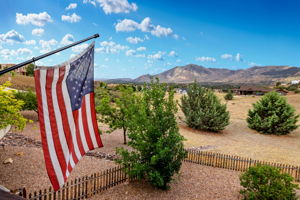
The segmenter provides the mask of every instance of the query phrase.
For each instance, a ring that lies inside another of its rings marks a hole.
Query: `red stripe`
[[[99,147],[103,147],[103,146],[100,136],[97,123],[96,116],[95,108],[94,97],[94,92],[91,92],[90,95],[90,103],[91,109],[90,107],[91,112],[93,125],[95,133],[94,132],[98,146]]]
[[[48,149],[48,145],[46,135],[44,120],[43,105],[41,93],[40,76],[40,70],[35,70],[34,74],[35,80],[35,84],[37,97],[38,107],[38,114],[40,126],[41,136],[42,145],[44,156],[47,173],[51,182],[52,186],[53,186],[54,190],[58,190],[60,187],[59,188],[59,183],[57,178],[51,161],[50,154]]]
[[[58,102],[62,118],[62,121],[64,132],[69,149],[69,151],[72,156],[75,163],[75,164],[78,163],[78,159],[75,153],[73,141],[69,123],[68,121],[68,117],[66,109],[65,102],[63,97],[63,93],[62,82],[64,78],[66,68],[65,67],[61,67],[59,71],[59,78],[57,82],[57,86],[56,90]],[[70,173],[72,170],[73,169],[69,167],[70,162],[68,165],[68,169]]]
[[[64,156],[63,150],[61,145],[58,133],[58,129],[57,127],[55,113],[53,105],[52,92],[52,86],[54,71],[53,67],[52,69],[47,69],[46,82],[46,94],[48,107],[50,124],[51,128],[54,145],[57,157],[60,164],[60,165],[64,179],[65,182],[66,180],[66,171],[67,169],[66,164],[66,160]]]
[[[76,136],[78,144],[79,149],[82,156],[85,154],[85,153],[81,139],[79,129],[79,121],[78,110],[74,110],[73,113],[74,121],[76,129]]]
[[[87,117],[86,108],[86,104],[85,95],[83,98],[81,107],[82,111],[82,117],[83,125],[85,136],[89,149],[89,150],[93,150],[94,148],[91,137],[88,127]]]

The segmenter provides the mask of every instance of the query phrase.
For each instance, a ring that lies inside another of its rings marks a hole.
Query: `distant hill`
[[[259,67],[257,66],[246,69],[238,70],[234,70],[215,68],[205,68],[205,67],[193,64],[190,64],[185,66],[178,66],[166,71],[152,76],[148,74],[139,77],[133,80],[135,82],[149,82],[152,77],[158,77],[161,82],[172,83],[189,83],[195,81],[199,82],[214,83],[231,83],[235,84],[239,83],[248,84],[269,84],[276,81],[282,81],[286,79],[291,79],[291,77],[300,78],[300,67],[284,66],[267,66]]]

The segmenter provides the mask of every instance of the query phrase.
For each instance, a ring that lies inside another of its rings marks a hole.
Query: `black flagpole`
[[[2,75],[6,73],[19,68],[26,65],[41,59],[47,57],[56,53],[64,50],[79,44],[87,41],[91,39],[99,37],[99,34],[96,34],[87,38],[71,44],[60,48],[39,56],[38,57],[34,57],[31,59],[27,61],[25,61],[21,63],[8,68],[1,71],[0,70],[0,75]]]

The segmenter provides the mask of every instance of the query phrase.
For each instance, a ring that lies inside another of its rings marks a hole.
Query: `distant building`
[[[184,89],[178,88],[177,90],[176,88],[176,93],[183,94],[187,94],[187,91]]]
[[[294,84],[299,84],[300,82],[300,80],[292,80],[291,82],[292,86]]]
[[[288,91],[284,89],[273,89],[260,86],[242,86],[238,89],[234,89],[233,92],[237,95],[263,95],[269,92],[274,91],[284,96],[288,94]]]
[[[26,68],[27,66],[28,65],[24,66],[13,71],[16,72],[18,74],[22,75],[26,75]],[[0,70],[2,70],[13,66],[16,64],[0,64]]]
[[[238,95],[264,95],[264,94],[269,92],[273,90],[272,89],[263,87],[261,86],[242,86],[238,89],[234,89],[233,92]]]

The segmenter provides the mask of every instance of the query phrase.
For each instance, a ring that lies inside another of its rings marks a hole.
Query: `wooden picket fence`
[[[63,188],[57,191],[53,191],[51,186],[49,189],[40,190],[30,193],[27,196],[26,192],[21,195],[25,198],[31,200],[72,200],[85,199],[97,194],[121,183],[125,182],[129,178],[124,171],[124,167],[119,166],[112,168],[108,169],[99,173],[95,173],[89,176],[85,176],[80,178],[76,178],[76,179],[66,183]]]
[[[118,167],[111,168],[104,171],[72,180],[66,183],[63,188],[57,191],[53,191],[51,187],[47,189],[37,191],[27,194],[25,188],[20,195],[27,199],[32,200],[72,200],[85,199],[97,194],[119,184],[124,182],[129,179],[128,175],[125,172],[123,167],[117,166]],[[212,152],[209,152],[197,150],[187,150],[188,154],[184,161],[187,162],[199,164],[209,166],[239,171],[246,171],[249,167],[254,166],[260,163],[261,164],[273,166],[281,169],[281,171],[289,174],[293,177],[296,182],[300,182],[300,167],[284,164],[261,161],[248,158],[244,158],[239,156],[235,156]]]
[[[251,159],[252,158],[246,158],[238,156],[235,156],[218,153],[212,152],[208,152],[196,150],[186,150],[188,151],[188,155],[185,159],[186,162],[189,162],[203,165],[221,168],[245,172],[249,167],[258,165],[259,164],[273,166],[278,168],[281,169],[281,172],[287,173],[293,177],[296,182],[300,182],[300,166],[296,166],[285,164],[269,162]]]

